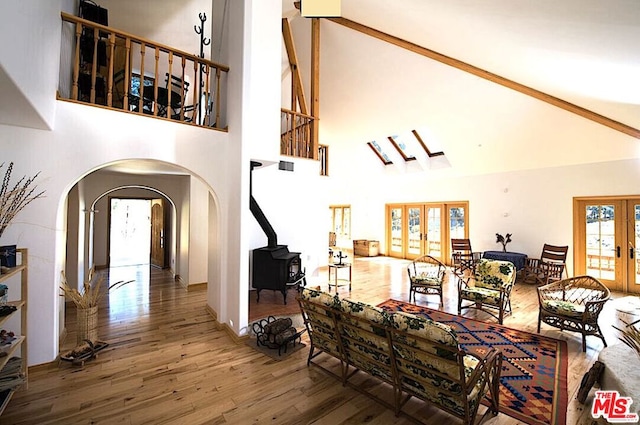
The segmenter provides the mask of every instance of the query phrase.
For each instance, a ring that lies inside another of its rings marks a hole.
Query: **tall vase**
[[[94,343],[98,340],[98,306],[87,308],[77,308],[77,345],[84,344],[86,339]]]

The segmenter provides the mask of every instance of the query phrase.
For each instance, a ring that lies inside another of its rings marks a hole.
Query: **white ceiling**
[[[639,140],[548,104],[323,19],[321,26],[321,83],[320,98],[321,138],[349,140],[363,144],[371,139],[417,128],[440,143],[454,167],[476,168],[478,172],[498,171],[494,164],[481,165],[468,151],[469,146],[489,148],[496,161],[508,162],[513,170],[619,159],[638,154],[633,147]],[[342,17],[411,42],[574,104],[636,129],[640,127],[640,0],[545,0],[533,2],[520,0],[342,0]],[[301,34],[308,32],[308,23],[296,13],[292,2],[283,0],[283,16],[290,17],[302,70],[307,69],[309,44]],[[623,140],[620,154],[591,153],[589,142],[610,149],[603,141]],[[538,150],[559,152],[561,159],[548,161],[548,155],[523,154],[523,146]],[[584,145],[571,145],[589,134]],[[571,140],[564,151],[558,144]]]

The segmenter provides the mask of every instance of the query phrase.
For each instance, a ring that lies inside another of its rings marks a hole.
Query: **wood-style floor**
[[[241,343],[236,342],[223,330],[219,330],[206,309],[206,288],[188,291],[178,285],[167,273],[144,266],[112,268],[110,281],[135,279],[135,281],[104,298],[99,317],[100,338],[110,344],[97,358],[78,368],[62,361],[30,368],[28,389],[17,392],[0,419],[1,424],[294,424],[404,424],[408,421],[356,391],[342,386],[338,381],[314,367],[306,367],[307,347],[294,353],[284,360],[276,361]],[[351,293],[343,286],[339,291],[342,295],[375,304],[390,298],[408,300],[407,261],[380,257],[355,259],[353,270],[353,287]],[[603,343],[595,337],[588,338],[588,351],[582,354],[580,335],[561,331],[543,325],[543,334],[567,340],[570,351],[568,424],[575,424],[583,408],[575,399],[582,376],[593,364]],[[505,319],[505,325],[531,332],[536,332],[537,300],[534,287],[517,284],[512,295],[513,314]],[[259,306],[255,302],[255,292],[250,295],[250,320],[273,314],[299,313],[293,289],[288,295],[288,304],[284,307],[281,294],[263,290]],[[414,408],[427,424],[445,424],[458,422],[423,403]],[[615,310],[608,304],[600,320],[610,345],[617,341],[610,324],[615,322]],[[69,333],[61,350],[66,350],[76,345],[74,308],[68,308],[67,325]],[[444,310],[455,313],[457,296],[453,284],[446,283]],[[501,414],[484,422],[495,425],[518,424],[516,420]],[[325,268],[319,276],[309,277],[309,285],[320,285],[326,290],[327,277]],[[418,304],[438,309],[436,299],[418,296]],[[478,312],[479,319],[494,320]]]

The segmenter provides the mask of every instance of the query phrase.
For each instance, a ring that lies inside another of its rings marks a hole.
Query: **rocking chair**
[[[551,282],[561,280],[565,269],[565,264],[568,250],[568,246],[557,246],[544,244],[540,259],[531,258],[527,258],[523,271],[522,280],[527,283],[539,285],[545,285]]]

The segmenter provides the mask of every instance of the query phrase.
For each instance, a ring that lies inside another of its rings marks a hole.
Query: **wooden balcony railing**
[[[314,119],[313,117],[290,110],[285,109],[281,109],[281,154],[302,158],[317,159],[318,155],[318,150],[312,140],[311,133],[311,126]]]
[[[226,129],[226,114],[224,110],[228,67],[176,49],[62,12],[62,41],[59,98],[112,108],[132,113],[142,114],[208,128]]]

